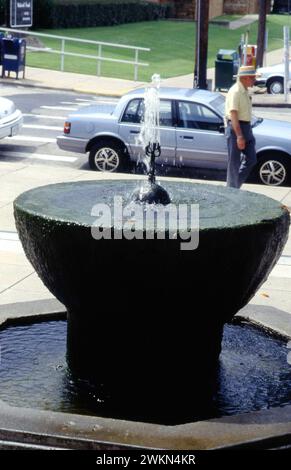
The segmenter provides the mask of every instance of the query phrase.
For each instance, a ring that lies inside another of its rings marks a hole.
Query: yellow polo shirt
[[[250,97],[247,90],[242,84],[239,80],[230,88],[226,97],[225,108],[225,113],[226,119],[230,120],[231,118],[230,112],[234,110],[238,112],[238,119],[242,121],[251,121],[252,106]]]

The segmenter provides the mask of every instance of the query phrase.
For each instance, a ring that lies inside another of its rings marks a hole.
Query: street
[[[13,85],[1,85],[1,95],[13,100],[16,106],[22,111],[24,118],[24,125],[20,134],[0,141],[0,149],[1,161],[12,162],[26,162],[42,164],[46,166],[56,166],[71,167],[89,170],[87,155],[62,151],[56,144],[56,137],[63,132],[63,125],[68,115],[73,111],[81,107],[100,102],[118,102],[117,98],[104,97],[70,92],[28,87]],[[182,168],[161,168],[157,167],[157,174],[178,177],[188,177],[192,178],[225,181],[225,171]],[[277,119],[291,122],[290,109],[274,108],[265,108],[259,107],[254,109],[254,114],[258,117]]]
[[[0,141],[0,147],[1,161],[18,162],[28,160],[32,163],[34,162],[41,163],[47,166],[53,165],[70,166],[88,169],[87,156],[60,150],[56,144],[56,137],[63,132],[63,126],[68,114],[80,107],[103,101],[117,101],[116,99],[96,97],[88,95],[82,95],[75,93],[53,91],[19,86],[6,86],[1,88],[1,95],[11,99],[22,112],[24,117],[24,124],[20,134]]]

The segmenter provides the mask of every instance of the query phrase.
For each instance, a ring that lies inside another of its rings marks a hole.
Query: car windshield
[[[213,108],[215,110],[222,116],[224,117],[225,115],[225,98],[223,95],[219,95],[221,96],[218,96],[210,102],[210,104]],[[260,124],[263,120],[263,118],[256,117],[253,113],[252,115],[252,127],[255,127]]]

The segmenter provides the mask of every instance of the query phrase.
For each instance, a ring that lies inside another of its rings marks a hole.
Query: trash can
[[[237,51],[234,50],[220,49],[217,54],[217,57],[215,61],[215,90],[227,90],[233,85],[236,80],[233,76],[237,74],[239,63],[239,57]]]
[[[24,39],[14,38],[8,38],[6,37],[2,39],[2,79],[8,71],[8,76],[10,76],[10,72],[16,72],[16,78],[18,78],[19,72],[23,72],[23,79],[25,75],[25,69],[26,47],[26,42]]]

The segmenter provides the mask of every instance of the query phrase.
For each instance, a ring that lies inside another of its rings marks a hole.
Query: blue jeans
[[[246,142],[246,148],[242,151],[237,148],[237,138],[235,133],[232,129],[231,123],[227,125],[226,134],[228,149],[227,185],[228,187],[239,188],[245,182],[254,166],[256,165],[257,161],[255,146],[255,139],[253,135],[251,125],[247,123],[240,122],[241,130]]]

